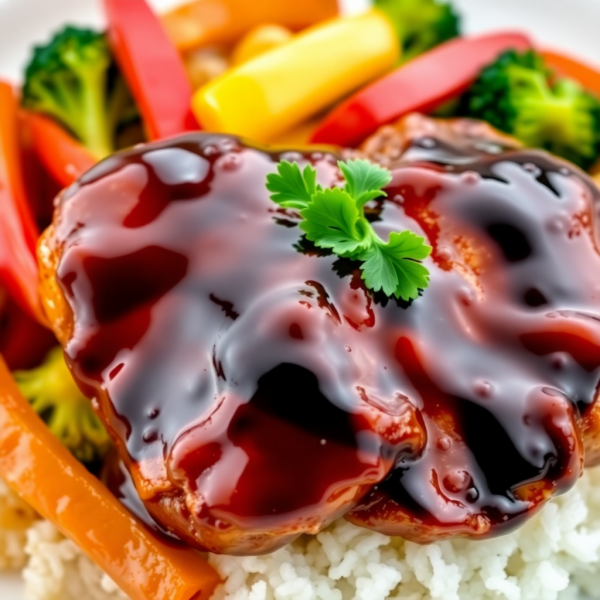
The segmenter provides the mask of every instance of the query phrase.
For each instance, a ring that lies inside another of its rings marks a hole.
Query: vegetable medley
[[[546,150],[593,174],[600,172],[600,72],[557,51],[546,49],[519,32],[507,31],[463,36],[460,17],[451,4],[440,0],[376,0],[371,10],[356,16],[339,16],[336,0],[283,1],[279,0],[194,0],[165,15],[157,15],[144,0],[102,0],[108,21],[107,32],[68,25],[33,50],[21,89],[0,80],[0,252],[0,348],[8,367],[0,367],[0,471],[43,515],[71,530],[47,497],[51,480],[40,474],[35,498],[18,478],[11,478],[8,451],[16,443],[10,432],[32,442],[38,467],[83,463],[66,483],[74,492],[92,489],[112,444],[91,404],[77,387],[48,324],[62,308],[42,305],[39,294],[39,271],[35,253],[39,232],[51,224],[53,199],[60,190],[73,184],[99,161],[126,147],[200,130],[232,134],[264,144],[354,148],[381,127],[413,112],[483,120],[528,148]],[[366,214],[370,202],[385,197],[392,173],[363,159],[349,159],[338,163],[343,178],[338,185],[323,189],[313,167],[283,160],[265,182],[275,208],[298,211],[300,228],[311,245],[357,263],[369,291],[409,302],[427,291],[430,275],[422,262],[432,253],[424,238],[408,230],[392,232],[386,241],[379,236]],[[135,534],[148,548],[147,564],[157,555],[172,561],[173,587],[167,596],[159,596],[157,582],[138,580],[126,569],[111,574],[133,598],[190,599],[189,591],[200,583],[208,596],[217,579],[211,571],[191,568],[195,555],[154,543],[153,534],[134,523]],[[109,544],[103,557],[100,538],[89,544],[80,536],[79,543],[104,566],[127,551]],[[117,502],[107,501],[98,505],[98,519],[117,525],[126,513]],[[17,397],[8,368],[32,411]],[[217,4],[226,18],[214,17]],[[37,415],[46,423],[48,429],[39,428]]]

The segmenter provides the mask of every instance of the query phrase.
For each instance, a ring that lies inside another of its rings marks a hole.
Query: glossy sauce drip
[[[600,373],[600,262],[594,229],[598,193],[582,175],[541,153],[467,154],[439,145],[413,146],[396,167],[387,200],[370,206],[374,226],[382,236],[407,228],[427,236],[433,247],[430,287],[410,305],[370,293],[361,282],[358,265],[314,248],[302,238],[296,213],[279,209],[269,200],[264,181],[282,155],[244,146],[233,138],[197,134],[113,157],[92,171],[63,197],[56,235],[63,248],[57,278],[74,314],[74,332],[66,348],[76,378],[100,402],[102,413],[150,511],[164,521],[166,515],[155,507],[166,498],[182,498],[176,523],[162,523],[186,539],[201,539],[203,546],[213,548],[197,531],[181,535],[186,518],[216,531],[236,527],[253,531],[315,531],[327,521],[316,518],[331,504],[331,519],[363,502],[350,514],[354,522],[421,540],[452,534],[480,535],[517,522],[547,498],[574,485],[582,467],[580,417],[593,402]],[[313,162],[324,186],[340,181],[333,155],[284,153],[284,159]]]

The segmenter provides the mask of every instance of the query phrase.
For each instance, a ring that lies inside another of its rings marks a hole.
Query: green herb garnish
[[[318,247],[331,250],[340,257],[361,261],[362,276],[368,288],[375,292],[382,290],[384,294],[408,301],[418,297],[419,289],[425,289],[429,283],[429,270],[419,262],[430,255],[431,247],[425,244],[424,238],[408,230],[391,233],[387,243],[381,239],[365,216],[364,205],[371,200],[388,195],[382,189],[391,182],[391,172],[365,160],[354,160],[347,162],[339,162],[338,165],[345,178],[345,188],[324,189],[316,183],[316,170],[309,164],[302,171],[298,164],[282,161],[278,166],[278,173],[267,175],[267,188],[271,193],[271,199],[282,207],[297,209],[303,219],[299,225],[306,237]]]

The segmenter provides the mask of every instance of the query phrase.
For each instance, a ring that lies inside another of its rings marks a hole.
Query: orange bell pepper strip
[[[233,43],[243,35],[255,27],[266,23],[282,25],[293,30],[298,31],[327,19],[337,16],[339,12],[337,0],[194,0],[164,15],[162,19],[166,29],[174,44],[183,52],[216,44]]]
[[[198,131],[198,124],[190,108],[192,90],[182,59],[167,34],[162,24],[145,0],[103,0],[108,22],[108,34],[115,57],[138,105],[150,139],[155,140],[167,138],[190,131]]]
[[[579,82],[584,88],[600,97],[600,71],[575,59],[561,53],[550,50],[540,50],[540,54],[545,59],[547,66],[556,71],[562,76],[571,78]]]
[[[4,361],[0,359],[0,474],[11,487],[42,516],[50,521],[77,545],[113,579],[132,600],[208,600],[219,582],[218,575],[199,553],[191,549],[169,543],[154,534],[137,520],[108,490],[104,485],[84,468],[55,437],[39,418],[19,391]]]
[[[38,270],[35,252],[38,234],[37,228],[27,199],[23,177],[18,121],[19,104],[14,89],[7,83],[0,81],[0,262],[0,279],[8,291],[10,296],[29,314],[43,324],[47,323],[40,301],[38,291]]]
[[[23,110],[22,114],[24,126],[28,128],[33,149],[44,167],[57,182],[64,187],[71,185],[84,173],[98,162],[97,158],[79,142],[66,131],[51,119],[43,115]]]

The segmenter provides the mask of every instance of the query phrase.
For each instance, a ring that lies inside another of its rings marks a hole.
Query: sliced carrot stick
[[[43,115],[23,110],[22,114],[25,126],[29,128],[33,147],[38,157],[44,166],[56,181],[65,187],[72,184],[76,179],[99,161],[95,156],[61,127],[49,118]]]
[[[585,88],[600,97],[600,70],[596,69],[589,65],[585,64],[578,60],[552,50],[541,50],[541,54],[547,62],[548,66],[556,70],[560,75],[574,79],[580,83]]]
[[[208,600],[219,580],[217,574],[199,554],[191,549],[171,545],[152,533],[132,516],[117,499],[66,450],[37,416],[19,391],[4,362],[0,358],[0,474],[13,489],[41,515],[52,522],[106,572],[132,600]]]

